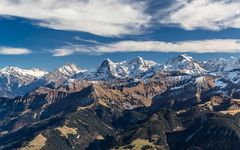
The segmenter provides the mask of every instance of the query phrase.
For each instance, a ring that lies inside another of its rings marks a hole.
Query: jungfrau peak
[[[181,55],[180,55],[176,57],[172,58],[167,61],[165,65],[166,65],[166,70],[175,71],[181,71],[188,74],[197,75],[201,74],[207,71],[202,67],[201,68],[201,64],[197,61],[195,60],[190,56],[186,55],[188,54],[183,54]]]

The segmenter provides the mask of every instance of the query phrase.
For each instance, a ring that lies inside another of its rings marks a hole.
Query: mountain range
[[[11,97],[22,96],[26,94],[32,90],[40,86],[51,86],[55,87],[59,86],[64,83],[75,80],[98,81],[102,81],[120,79],[132,79],[141,81],[153,75],[159,71],[180,71],[187,74],[194,75],[199,75],[207,73],[213,73],[217,75],[236,69],[240,69],[240,59],[234,58],[232,57],[228,59],[217,58],[204,62],[200,62],[195,60],[191,57],[185,54],[169,59],[165,64],[159,64],[153,61],[145,60],[143,58],[139,57],[129,61],[118,62],[114,62],[109,59],[104,60],[100,65],[95,71],[89,71],[83,68],[79,67],[74,64],[67,64],[50,72],[44,71],[46,70],[36,68],[30,69],[23,69],[16,67],[7,66],[0,70],[0,93],[2,97]]]
[[[232,57],[228,59],[217,58],[202,62],[198,61],[187,55],[183,54],[170,59],[166,63],[161,64],[138,57],[130,61],[114,62],[106,58],[95,71],[90,71],[72,64],[67,64],[50,72],[35,68],[31,69],[23,69],[8,66],[0,70],[0,118],[0,149],[74,149],[181,149],[237,149],[240,142],[240,85],[240,59]]]

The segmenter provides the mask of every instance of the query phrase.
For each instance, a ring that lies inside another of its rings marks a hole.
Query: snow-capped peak
[[[48,72],[41,69],[36,68],[30,69],[22,69],[17,67],[7,66],[1,69],[0,70],[0,74],[9,75],[24,76],[30,76],[34,77],[39,78],[43,76],[48,73]]]
[[[204,67],[208,70],[212,72],[231,71],[229,70],[238,69],[240,68],[240,59],[234,57],[230,57],[229,59],[218,58],[212,59],[204,63]]]
[[[184,59],[182,60],[186,60],[190,62],[191,61],[193,61],[193,58],[190,56],[186,54],[181,54],[183,55],[179,55],[178,57]]]
[[[45,76],[43,77],[49,82],[58,81],[62,80],[62,81],[67,79],[80,73],[88,71],[84,69],[79,67],[74,64],[67,64],[65,65],[64,65],[56,69],[52,72],[51,72]]]
[[[98,77],[102,79],[115,78],[130,78],[138,76],[143,73],[146,72],[151,69],[157,65],[157,63],[150,61],[145,60],[141,57],[138,57],[134,59],[129,61],[115,62],[114,62],[109,59],[105,59],[101,64],[96,73]]]
[[[131,63],[144,64],[145,61],[144,60],[142,57],[139,56],[134,59],[129,62]]]
[[[35,85],[29,86],[32,82],[37,81],[49,72],[36,68],[30,69],[22,69],[17,67],[7,66],[1,69],[0,70],[0,82],[1,84],[0,95],[4,97],[12,97],[25,94],[29,91],[35,88],[38,84],[37,83],[33,84]]]
[[[168,60],[167,63],[168,64],[178,63],[183,62],[192,62],[195,60],[190,56],[187,55],[187,54],[184,54],[180,55],[176,56],[178,57],[174,57]]]
[[[206,70],[202,68],[198,62],[194,60],[191,56],[188,56],[187,54],[184,54],[180,55],[176,57],[172,58],[167,61],[165,65],[167,70],[174,71],[182,71],[188,74],[196,75],[197,74],[201,74],[205,72],[206,72]]]
[[[60,72],[63,74],[69,76],[73,76],[71,75],[77,74],[81,72],[85,72],[88,71],[84,69],[76,66],[75,64],[68,64],[64,65],[56,70]]]
[[[145,60],[141,57],[138,57],[126,63],[131,67],[129,68],[132,68],[135,72],[136,73],[144,72],[157,65],[157,63],[153,61]]]
[[[102,61],[108,63],[113,63],[111,59],[107,58],[104,60]]]

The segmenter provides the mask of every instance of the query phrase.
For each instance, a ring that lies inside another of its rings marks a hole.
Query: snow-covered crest
[[[229,59],[217,58],[209,60],[204,63],[204,67],[208,70],[214,72],[229,71],[235,69],[239,69],[240,67],[240,60],[239,58],[231,57]]]
[[[134,59],[129,61],[115,62],[114,62],[109,59],[104,60],[98,69],[96,73],[103,78],[113,77],[118,78],[130,78],[138,76],[142,73],[149,71],[151,69],[152,69],[158,65],[156,62],[152,61],[145,60],[141,57],[138,57]]]
[[[207,71],[205,69],[201,67],[200,63],[192,58],[192,57],[185,54],[182,55],[180,55],[176,57],[170,59],[166,62],[165,66],[166,70],[173,71],[182,71],[188,74],[196,75],[201,74]]]
[[[1,69],[0,70],[0,74],[8,75],[12,74],[10,75],[26,76],[30,76],[39,78],[47,74],[48,72],[41,69],[36,68],[30,69],[22,69],[17,67],[7,66]]]

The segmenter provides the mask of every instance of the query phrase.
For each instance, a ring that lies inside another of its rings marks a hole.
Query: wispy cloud
[[[78,41],[90,43],[95,44],[104,44],[102,43],[101,43],[95,40],[89,40],[82,38],[78,36],[74,37],[74,39]]]
[[[67,56],[72,54],[76,52],[76,50],[72,50],[67,48],[61,48],[59,49],[55,49],[53,52],[53,56],[58,56],[56,57],[63,56]]]
[[[22,48],[18,48],[4,47],[0,47],[0,55],[20,55],[29,54],[32,52],[28,49]]]
[[[192,30],[200,28],[214,30],[218,30],[228,28],[240,28],[240,0],[169,0],[173,3],[164,7],[159,5],[160,8],[151,7],[151,3],[159,3],[164,4],[164,2],[150,2],[143,0],[139,1],[131,0],[36,0],[0,0],[0,15],[5,16],[13,16],[22,17],[39,21],[38,25],[55,29],[67,30],[82,31],[105,36],[117,36],[127,34],[137,34],[142,32],[144,28],[151,27],[152,20],[158,20],[158,23],[167,25],[176,25],[188,30]],[[152,13],[145,13],[150,11]],[[158,24],[153,25],[162,26]]]
[[[56,56],[63,56],[70,55],[74,53],[93,53],[97,54],[102,53],[123,52],[145,52],[143,51],[151,52],[149,51],[156,52],[179,52],[186,53],[184,52],[205,53],[210,53],[229,52],[231,53],[236,52],[240,52],[240,40],[236,39],[213,39],[211,40],[189,41],[178,42],[174,42],[152,41],[123,41],[115,43],[100,45],[93,47],[89,47],[81,45],[77,45],[65,46],[59,49],[56,49],[52,51],[53,55]]]
[[[90,53],[95,52],[95,54],[99,53],[95,50],[95,48],[89,46],[79,45],[66,45],[68,46],[64,46],[60,48],[54,49],[53,51],[49,51],[54,55],[52,56],[66,56],[76,53]]]
[[[97,47],[97,51],[102,52],[123,52],[128,51],[132,52],[141,51],[147,51],[168,52],[190,52],[201,53],[222,52],[236,52],[240,51],[240,40],[232,39],[216,39],[214,40],[208,40],[192,41],[174,42],[176,43],[171,42],[153,41],[125,41],[117,43]]]
[[[0,0],[0,15],[5,15],[22,17],[37,20],[41,22],[37,25],[57,29],[82,31],[91,33],[99,35],[114,36],[118,36],[124,34],[134,34],[139,33],[144,26],[147,26],[149,21],[151,17],[144,13],[145,9],[145,5],[141,2],[137,2],[126,0],[127,1],[121,0],[36,0]]]
[[[200,28],[214,30],[218,30],[228,28],[240,28],[240,1],[238,0],[193,0],[187,1],[181,0],[177,0],[168,8],[166,8],[162,10],[160,10],[159,15],[159,21],[160,23],[169,25],[170,24],[177,25],[183,28],[188,30],[192,30]]]

